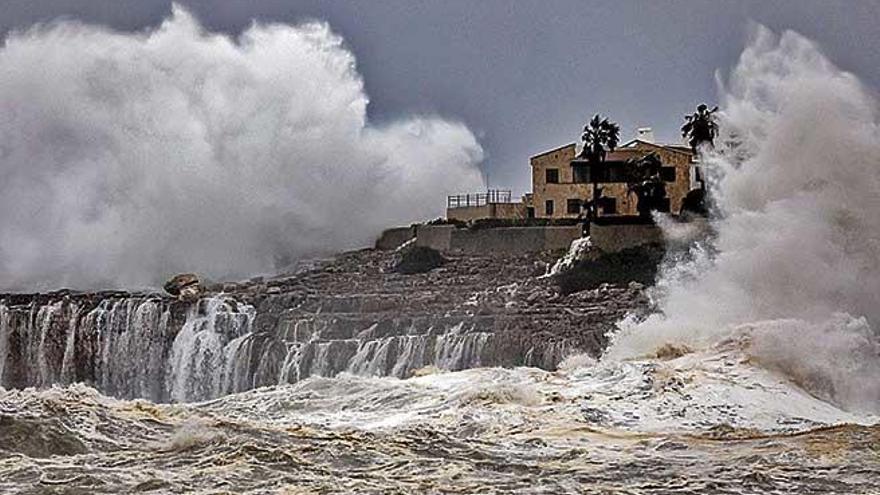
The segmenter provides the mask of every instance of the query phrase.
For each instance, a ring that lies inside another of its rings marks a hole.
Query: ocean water
[[[433,372],[407,379],[366,377],[344,374],[334,378],[312,377],[295,384],[262,388],[198,403],[172,404],[117,400],[82,385],[0,392],[0,493],[703,493],[876,493],[880,488],[880,431],[877,416],[849,413],[815,397],[776,374],[751,365],[737,341],[723,347],[666,360],[653,359],[579,366],[574,358],[561,371],[483,368],[454,372]]]

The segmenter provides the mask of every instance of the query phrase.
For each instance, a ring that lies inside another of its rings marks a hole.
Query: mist
[[[382,228],[443,215],[446,194],[481,189],[482,148],[465,125],[433,116],[407,116],[376,126],[367,120],[368,99],[352,54],[326,24],[316,22],[299,25],[254,24],[237,38],[205,31],[189,13],[176,5],[170,17],[150,32],[126,33],[65,20],[10,34],[0,48],[0,289],[33,291],[64,287],[85,289],[155,287],[175,272],[192,271],[211,278],[241,277],[274,271],[300,258],[371,244]]]
[[[723,132],[715,152],[707,151],[705,167],[714,178],[712,189],[717,215],[711,222],[716,234],[709,248],[696,249],[691,259],[667,269],[658,283],[657,297],[661,312],[642,323],[621,330],[607,356],[618,358],[646,355],[668,342],[701,349],[735,341],[746,348],[750,360],[779,372],[815,394],[851,409],[880,411],[880,340],[875,329],[880,322],[880,137],[875,95],[854,76],[833,65],[811,41],[791,31],[777,35],[759,26],[726,80],[719,76]]]

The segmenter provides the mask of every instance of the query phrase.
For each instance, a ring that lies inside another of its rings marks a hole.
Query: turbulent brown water
[[[708,355],[686,356],[673,361],[647,361],[569,369],[554,373],[531,369],[478,369],[401,379],[342,375],[335,378],[312,377],[296,384],[263,388],[197,404],[159,405],[141,400],[119,401],[80,385],[42,390],[0,392],[0,491],[6,493],[665,493],[874,493],[880,489],[880,429],[874,419],[847,414],[808,395],[773,375],[750,368],[734,348]]]

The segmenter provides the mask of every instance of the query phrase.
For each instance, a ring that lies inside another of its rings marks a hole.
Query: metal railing
[[[447,208],[457,208],[483,206],[494,203],[511,203],[511,190],[490,190],[485,192],[468,194],[451,195],[447,197]]]

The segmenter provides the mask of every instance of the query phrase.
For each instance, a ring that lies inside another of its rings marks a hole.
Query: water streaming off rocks
[[[104,393],[118,397],[182,402],[207,399],[266,385],[295,382],[312,375],[332,377],[341,372],[370,376],[410,377],[415,370],[429,366],[453,371],[499,362],[487,354],[492,334],[465,322],[449,325],[442,322],[421,329],[412,325],[380,332],[376,323],[347,338],[322,339],[322,332],[335,329],[319,328],[314,320],[298,320],[291,339],[254,331],[255,308],[223,297],[208,298],[184,309],[162,298],[125,298],[103,299],[91,310],[68,298],[22,308],[0,305],[0,322],[3,332],[3,355],[0,383],[7,387],[44,386],[82,382],[91,383]]]
[[[310,376],[331,377],[343,372],[357,375],[407,377],[423,369],[460,370],[483,366],[534,366],[551,369],[573,352],[598,352],[604,333],[615,319],[646,304],[637,290],[608,288],[554,303],[550,282],[528,276],[538,258],[523,257],[517,260],[464,258],[446,268],[420,276],[402,276],[383,269],[390,256],[372,252],[350,253],[290,277],[219,287],[216,294],[189,305],[157,294],[100,293],[86,294],[67,292],[43,295],[9,295],[0,300],[0,382],[6,388],[45,387],[54,384],[86,383],[108,395],[121,398],[144,398],[157,402],[182,402],[209,399],[262,386],[297,382]],[[555,315],[555,329],[579,319],[563,333],[541,324]],[[370,293],[349,282],[352,276],[361,277],[363,286],[373,285]],[[580,307],[594,316],[586,316],[571,309]],[[612,298],[619,307],[603,307]]]

